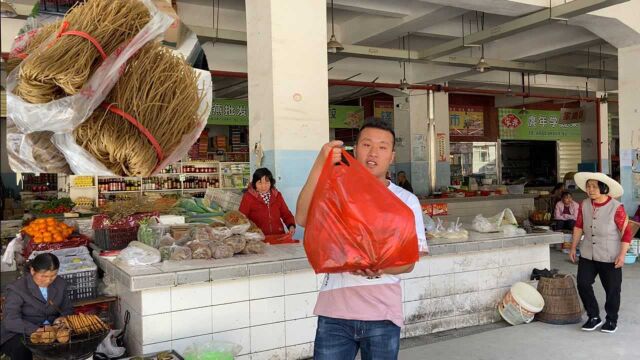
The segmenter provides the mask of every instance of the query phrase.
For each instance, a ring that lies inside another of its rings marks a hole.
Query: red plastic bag
[[[411,209],[377,179],[362,165],[343,150],[343,161],[338,165],[332,164],[329,156],[324,165],[310,205],[304,237],[304,247],[309,261],[316,273],[334,273],[368,269],[377,270],[415,263],[419,257],[414,215]]]
[[[289,233],[285,233],[287,234],[270,235],[266,235],[265,238],[264,242],[273,245],[284,244],[299,243],[299,240],[295,240],[293,239],[291,234]]]

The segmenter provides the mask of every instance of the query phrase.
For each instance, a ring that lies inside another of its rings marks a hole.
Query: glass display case
[[[498,156],[498,147],[496,142],[452,142],[450,146],[450,154],[451,184],[455,186],[462,185],[466,176],[475,178],[478,184],[499,184],[499,179],[498,166],[497,162]]]

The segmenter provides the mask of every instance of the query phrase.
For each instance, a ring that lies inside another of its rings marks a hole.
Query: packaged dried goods
[[[246,244],[245,249],[243,249],[242,253],[245,254],[263,254],[265,251],[266,245],[264,242],[260,241],[253,240],[249,240]]]
[[[251,226],[249,220],[245,215],[238,211],[229,211],[224,215],[224,220],[227,226],[233,234],[242,234],[246,232]]]
[[[210,231],[212,236],[212,240],[217,241],[221,241],[231,236],[232,234],[231,229],[225,226],[220,227],[210,228]]]
[[[191,249],[192,253],[192,259],[209,259],[212,257],[212,253],[208,241],[201,241],[195,240],[186,245]]]
[[[222,242],[232,247],[234,251],[234,253],[239,253],[243,251],[246,245],[246,239],[244,236],[240,235],[234,235],[226,239]]]
[[[166,234],[160,239],[159,243],[159,247],[163,247],[170,246],[174,245],[175,241],[175,240],[170,234]]]
[[[222,243],[211,243],[213,244],[209,246],[212,250],[212,255],[214,259],[218,259],[229,258],[233,256],[234,254],[234,250],[232,246]]]
[[[190,248],[185,246],[176,246],[178,245],[170,247],[171,253],[169,260],[179,261],[192,259],[192,252]]]

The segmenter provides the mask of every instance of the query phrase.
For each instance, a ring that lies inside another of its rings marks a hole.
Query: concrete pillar
[[[326,0],[246,0],[249,114],[249,146],[252,151],[257,143],[261,145],[265,155],[261,165],[268,168],[274,173],[277,188],[282,192],[288,206],[294,212],[297,197],[320,148],[329,138],[328,113],[328,100],[326,6]],[[250,159],[252,171],[257,167],[256,156],[253,152]]]
[[[436,189],[449,186],[451,177],[450,166],[449,116],[449,109],[448,94],[444,92],[434,93],[434,100],[436,128],[436,181]],[[444,153],[444,158],[440,158],[439,153],[443,151]]]
[[[609,124],[608,107],[608,103],[596,103],[596,109],[599,113],[600,125],[600,142],[598,145],[600,148],[600,154],[601,172],[608,174],[611,174],[610,160],[609,149]],[[602,92],[596,92],[596,96],[599,98],[605,94]]]
[[[424,90],[411,90],[407,95],[394,97],[394,129],[397,141],[396,146],[395,172],[404,171],[412,185],[415,194],[420,195],[425,195],[429,193],[428,144],[428,98]]]
[[[619,92],[619,121],[621,170],[620,175],[621,183],[625,191],[622,201],[628,213],[634,214],[640,202],[640,158],[640,113],[640,94],[638,90],[640,86],[640,74],[637,70],[637,64],[640,57],[640,45],[618,49],[618,66],[619,78],[618,82]]]

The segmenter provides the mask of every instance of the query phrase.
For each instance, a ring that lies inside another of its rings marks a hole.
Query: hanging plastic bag
[[[96,353],[104,355],[109,359],[122,357],[126,351],[126,347],[118,347],[116,343],[116,338],[123,330],[111,330],[107,336],[98,346]]]
[[[190,346],[185,350],[184,355],[185,360],[232,360],[239,354],[242,349],[242,346],[233,343],[214,340],[203,344],[194,344]]]
[[[415,219],[412,210],[390,191],[363,166],[350,155],[343,150],[343,162],[337,165],[332,163],[329,156],[325,162],[310,205],[304,239],[304,247],[309,261],[316,273],[333,273],[369,269],[376,270],[411,264],[418,260],[418,242],[415,225]]]

